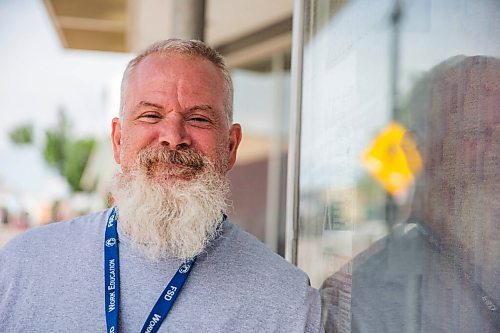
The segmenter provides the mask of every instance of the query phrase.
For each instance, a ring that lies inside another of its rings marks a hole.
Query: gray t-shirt
[[[199,258],[172,309],[158,332],[321,332],[321,314],[319,293],[309,286],[307,276],[230,221],[223,223],[223,233]],[[0,251],[0,332],[106,332],[104,289],[104,238],[105,224],[110,210],[30,230],[16,238]],[[153,263],[132,247],[127,237],[119,232],[120,297],[119,316],[119,332],[139,332],[157,299],[180,265],[180,260],[168,259]]]

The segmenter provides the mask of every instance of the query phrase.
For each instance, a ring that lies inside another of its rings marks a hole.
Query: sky
[[[66,185],[53,170],[49,169],[42,161],[40,149],[43,143],[44,130],[55,125],[58,109],[65,108],[73,127],[74,137],[90,137],[105,138],[109,132],[109,119],[118,113],[115,96],[119,90],[119,82],[122,72],[132,55],[106,52],[70,50],[63,48],[42,1],[36,0],[0,0],[0,44],[2,48],[0,55],[0,188],[6,188],[19,196],[40,196],[49,199],[63,195],[67,190]],[[11,144],[8,134],[13,128],[28,122],[34,124],[36,147],[17,147]]]
[[[7,134],[13,127],[26,122],[34,122],[37,133],[55,123],[57,111],[61,106],[66,110],[74,124],[75,135],[101,135],[107,128],[103,121],[110,111],[105,110],[105,96],[107,87],[119,77],[131,55],[105,52],[70,50],[63,48],[42,1],[32,0],[0,0],[0,44],[2,48],[0,55],[0,134],[0,151],[9,147]]]

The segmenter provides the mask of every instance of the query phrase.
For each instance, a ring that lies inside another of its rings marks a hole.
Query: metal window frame
[[[291,109],[290,126],[287,177],[286,210],[286,231],[285,258],[293,264],[297,266],[297,256],[299,229],[299,186],[300,164],[300,144],[301,122],[302,90],[303,55],[304,33],[304,18],[305,0],[294,0],[292,34],[291,84]]]

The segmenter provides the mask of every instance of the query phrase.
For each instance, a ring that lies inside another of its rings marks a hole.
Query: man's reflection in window
[[[500,204],[500,59],[480,56],[472,57],[456,56],[436,66],[416,85],[410,104],[410,118],[424,163],[424,169],[417,182],[410,217],[403,223],[394,227],[390,235],[381,240],[369,249],[354,258],[347,268],[328,278],[322,288],[327,332],[342,332],[341,297],[342,279],[352,270],[351,320],[350,327],[353,332],[500,332]]]

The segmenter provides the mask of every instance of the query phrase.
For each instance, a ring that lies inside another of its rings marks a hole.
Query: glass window
[[[234,84],[234,121],[244,123],[243,134],[243,139],[238,151],[238,162],[229,174],[232,186],[232,198],[235,209],[231,213],[231,218],[263,241],[274,251],[282,255],[284,254],[285,224],[285,206],[288,133],[290,89],[290,51],[277,52],[269,57],[233,69],[231,73]]]
[[[304,38],[300,152],[299,217],[297,264],[309,274],[313,286],[321,288],[325,325],[328,332],[496,332],[500,330],[500,161],[500,3],[496,0],[421,0],[417,1],[377,0],[338,1],[330,0],[306,0],[304,8]]]

